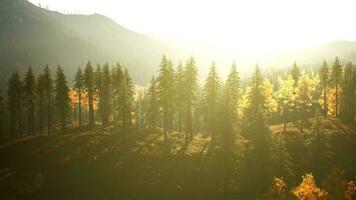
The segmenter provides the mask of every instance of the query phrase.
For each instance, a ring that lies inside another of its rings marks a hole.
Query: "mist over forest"
[[[211,199],[274,200],[355,200],[356,160],[356,40],[332,40],[318,44],[297,48],[255,50],[243,47],[239,35],[230,43],[242,46],[235,49],[213,44],[173,42],[160,37],[134,31],[101,14],[65,14],[25,0],[0,0],[0,199]],[[214,32],[220,34],[216,41],[231,41],[222,29]],[[251,40],[253,48],[260,41],[262,37]],[[267,44],[278,43],[272,39]]]

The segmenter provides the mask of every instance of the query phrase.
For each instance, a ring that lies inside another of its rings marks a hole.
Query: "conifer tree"
[[[84,74],[84,81],[85,89],[87,90],[88,94],[89,113],[89,126],[93,126],[95,125],[94,116],[94,76],[93,67],[92,67],[90,62],[88,62],[85,69]]]
[[[198,72],[195,61],[193,57],[190,57],[190,58],[186,63],[183,76],[184,83],[183,84],[184,105],[185,121],[185,134],[186,143],[188,140],[188,136],[191,140],[193,133],[193,110],[196,103],[197,95],[198,84],[197,81],[197,74]]]
[[[50,135],[51,135],[52,123],[53,123],[52,119],[53,111],[53,93],[54,93],[53,82],[49,65],[47,65],[44,69],[42,77],[44,79],[42,80],[44,87],[44,94],[45,100],[44,98],[46,108],[47,120],[47,134]]]
[[[337,118],[339,114],[340,95],[340,92],[342,81],[343,68],[337,56],[335,59],[334,65],[332,67],[330,79],[332,86],[335,90],[335,105],[334,114]]]
[[[101,118],[101,122],[103,122],[103,117],[102,113],[103,109],[103,93],[102,95],[103,87],[103,76],[102,69],[100,64],[98,64],[94,73],[94,92],[95,100],[98,101],[98,108],[97,113]],[[104,127],[103,124],[102,127]]]
[[[348,124],[353,125],[354,121],[355,113],[355,90],[356,88],[354,74],[354,67],[353,65],[350,61],[345,67],[344,80],[343,78],[342,90],[341,97],[342,95],[340,109],[341,119]]]
[[[231,101],[230,109],[232,110],[231,114],[232,119],[236,122],[238,114],[239,95],[240,85],[240,79],[235,62],[232,65],[232,67],[229,75],[228,76],[227,83],[229,88]],[[235,122],[234,124],[236,124]]]
[[[208,130],[211,135],[212,139],[212,143],[213,141],[214,143],[217,132],[217,117],[218,101],[220,96],[221,82],[219,77],[218,76],[216,68],[215,63],[213,63],[210,69],[210,71],[205,83],[204,90],[204,98],[205,110],[204,117]]]
[[[102,85],[101,100],[102,102],[100,103],[102,107],[102,114],[101,112],[102,118],[102,123],[104,127],[108,125],[111,111],[111,90],[112,92],[111,85],[111,78],[110,74],[109,65],[107,64],[105,64],[103,68],[102,81]]]
[[[55,96],[56,114],[58,117],[61,125],[62,133],[64,133],[66,129],[67,123],[69,122],[70,106],[70,99],[68,94],[69,92],[69,88],[67,85],[66,77],[65,76],[63,70],[59,65],[57,68],[55,84]]]
[[[250,142],[250,147],[246,155],[247,159],[247,168],[255,172],[253,176],[248,174],[249,177],[245,177],[247,190],[251,190],[250,187],[254,187],[258,191],[260,192],[265,190],[271,177],[270,170],[271,171],[269,162],[271,159],[271,151],[270,147],[271,145],[270,130],[266,124],[263,110],[264,102],[265,102],[264,97],[262,91],[263,78],[260,70],[258,66],[256,66],[255,71],[251,79],[250,88],[247,94],[246,101],[246,107],[244,111],[243,119],[244,125],[242,128],[243,133]]]
[[[117,122],[120,108],[119,100],[120,98],[120,88],[122,83],[123,77],[123,73],[121,65],[118,62],[115,67],[114,66],[111,72],[112,86],[112,107],[114,108],[113,111],[113,118],[114,122]]]
[[[157,85],[155,77],[153,76],[148,90],[147,99],[147,108],[146,119],[149,128],[156,128],[157,124],[159,110],[158,109],[157,90]]]
[[[46,105],[46,95],[45,97],[46,86],[44,82],[44,78],[43,74],[40,74],[37,79],[37,88],[36,92],[37,100],[38,105],[37,106],[38,112],[37,110],[38,116],[38,123],[41,134],[43,134],[45,119],[44,120],[45,115]]]
[[[122,129],[124,136],[124,137],[126,141],[126,136],[127,130],[131,125],[133,105],[133,100],[134,102],[133,96],[134,94],[132,81],[127,69],[125,68],[123,76],[122,83],[120,89],[120,96],[121,98],[119,99],[120,103],[120,116],[122,123]]]
[[[177,117],[177,129],[179,133],[181,133],[183,129],[184,109],[184,86],[183,67],[181,63],[180,62],[176,69],[175,78],[176,82],[175,89],[176,100],[175,101],[175,106]]]
[[[159,73],[157,79],[157,96],[159,107],[161,108],[163,121],[164,140],[166,153],[168,153],[168,131],[171,129],[174,104],[174,74],[173,69],[171,63],[167,60],[166,56],[163,56],[160,66]]]
[[[327,90],[329,86],[329,77],[330,75],[329,68],[325,60],[324,61],[322,66],[320,69],[319,74],[320,80],[320,84],[322,89],[323,101],[323,111],[324,119],[326,119],[327,118],[328,110],[327,94]]]
[[[31,66],[30,66],[27,73],[26,72],[24,83],[24,90],[25,106],[27,110],[28,118],[28,132],[32,134],[33,136],[35,133],[35,112],[36,92],[36,79]]]
[[[7,93],[8,97],[8,107],[10,115],[10,133],[12,137],[21,136],[22,134],[22,123],[21,119],[22,119],[21,113],[22,105],[21,99],[22,87],[22,83],[20,79],[18,72],[14,72],[9,80],[8,85],[8,89]]]
[[[80,67],[79,67],[76,73],[74,86],[78,95],[78,113],[79,129],[82,125],[82,102],[84,86],[84,78],[83,73]]]

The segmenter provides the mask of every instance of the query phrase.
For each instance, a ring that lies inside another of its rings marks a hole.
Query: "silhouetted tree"
[[[90,62],[88,62],[85,69],[84,74],[84,81],[85,89],[87,90],[88,94],[89,113],[89,126],[93,126],[95,125],[94,112],[94,72]]]
[[[79,67],[76,73],[75,79],[74,82],[74,86],[76,90],[78,97],[78,113],[79,129],[82,125],[82,102],[84,86],[84,78],[83,73],[80,67]]]
[[[66,78],[62,69],[59,65],[57,68],[55,84],[55,97],[56,113],[59,119],[61,126],[62,132],[65,132],[69,116],[70,110],[70,99],[68,94],[69,92],[69,88],[67,84]]]
[[[183,102],[185,114],[185,133],[186,143],[188,140],[188,136],[191,140],[193,133],[193,110],[196,103],[197,97],[196,98],[198,86],[198,80],[197,75],[198,77],[198,72],[195,61],[193,57],[190,57],[190,58],[186,63],[183,76]]]
[[[319,74],[320,80],[320,84],[322,89],[323,97],[323,111],[324,119],[326,119],[327,118],[328,110],[327,94],[327,90],[329,86],[330,71],[328,66],[325,60],[324,61],[322,66],[320,69]]]
[[[337,56],[335,59],[334,65],[332,67],[331,75],[330,80],[332,85],[335,90],[335,110],[334,108],[335,113],[334,113],[337,118],[339,114],[340,94],[340,89],[342,82],[343,67],[342,66]]]
[[[48,65],[44,68],[44,69],[42,77],[43,77],[42,82],[43,80],[44,89],[44,93],[46,109],[47,119],[47,134],[50,135],[51,135],[52,123],[53,106],[54,102],[53,97],[54,90],[53,86],[53,82],[50,69]]]
[[[353,65],[350,61],[345,67],[344,80],[343,80],[341,97],[340,114],[341,119],[348,124],[352,125],[354,124],[355,110],[355,98],[356,98],[355,94],[356,84],[355,86],[354,67]]]
[[[218,101],[220,96],[221,82],[219,77],[218,76],[216,68],[215,63],[213,63],[210,69],[210,71],[207,79],[206,80],[204,88],[204,96],[205,112],[204,114],[205,122],[207,126],[208,130],[211,135],[212,139],[212,142],[214,142],[216,134],[217,134],[216,127],[217,129],[217,117]]]
[[[102,108],[101,110],[102,120],[102,124],[104,127],[108,125],[111,111],[111,90],[112,92],[111,83],[111,78],[110,74],[109,65],[107,64],[105,64],[103,68],[102,81],[101,104],[100,102],[100,104]]]
[[[21,97],[22,91],[22,83],[20,79],[18,72],[14,72],[9,80],[8,85],[8,89],[7,93],[8,97],[8,107],[10,115],[10,133],[12,137],[19,136],[23,135],[22,134],[22,123],[21,119],[22,119],[21,113],[22,105],[21,99],[23,98]]]
[[[228,84],[230,95],[231,101],[230,99],[231,105],[229,106],[229,110],[232,110],[231,115],[235,125],[236,125],[237,118],[238,114],[239,95],[240,85],[240,80],[239,73],[237,70],[237,68],[235,62],[232,65],[230,73],[228,76],[226,85],[227,84]]]
[[[163,56],[160,66],[159,73],[157,79],[157,93],[158,105],[160,106],[162,113],[163,122],[164,140],[166,153],[168,153],[168,131],[171,129],[172,125],[172,120],[174,104],[174,93],[175,95],[174,86],[174,74],[173,69],[171,63],[167,60],[166,56]]]
[[[27,110],[28,118],[28,132],[32,134],[33,136],[35,133],[35,112],[36,92],[36,79],[31,66],[30,66],[27,73],[26,72],[24,83],[24,92],[25,106]]]

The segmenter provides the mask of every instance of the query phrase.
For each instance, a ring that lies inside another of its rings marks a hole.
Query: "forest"
[[[226,78],[220,76],[215,63],[211,64],[208,76],[203,82],[199,80],[197,64],[193,56],[182,62],[175,64],[164,54],[156,72],[148,85],[138,85],[133,82],[127,69],[119,64],[87,64],[78,68],[74,80],[68,80],[61,66],[45,66],[42,72],[35,72],[31,66],[23,77],[15,71],[0,94],[0,197],[7,199],[202,199],[352,200],[355,192],[356,167],[356,64],[337,58],[332,62],[321,61],[319,69],[312,71],[296,62],[290,68],[282,68],[272,72],[269,68],[263,69],[256,65],[248,78],[241,78],[236,62],[232,63],[230,72]]]

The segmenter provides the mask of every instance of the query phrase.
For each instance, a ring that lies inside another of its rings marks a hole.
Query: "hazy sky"
[[[211,45],[218,45],[234,51],[245,50],[267,50],[271,49],[278,50],[288,48],[304,47],[331,40],[356,40],[356,17],[355,13],[356,1],[348,0],[267,0],[159,0],[42,0],[29,0],[36,4],[41,3],[42,7],[48,6],[52,10],[87,13],[99,13],[107,16],[124,26],[137,32],[153,35],[174,42],[186,42],[203,43]]]

